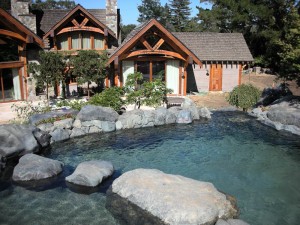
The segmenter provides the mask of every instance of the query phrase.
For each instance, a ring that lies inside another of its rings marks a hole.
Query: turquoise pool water
[[[156,168],[167,173],[178,174],[195,179],[212,182],[218,189],[237,197],[240,213],[240,218],[254,225],[298,225],[300,220],[300,137],[283,132],[278,132],[263,125],[242,113],[234,112],[215,112],[211,121],[196,122],[190,125],[173,125],[155,128],[135,129],[105,134],[97,134],[71,140],[54,145],[44,154],[48,157],[62,161],[65,165],[64,171],[59,177],[42,183],[16,184],[10,181],[12,167],[7,168],[0,181],[0,224],[44,225],[51,224],[101,224],[105,225],[118,224],[105,207],[106,198],[105,193],[112,181],[122,173],[137,168]],[[94,159],[111,160],[116,169],[114,176],[95,189],[83,190],[66,184],[63,178],[73,172],[78,163]]]

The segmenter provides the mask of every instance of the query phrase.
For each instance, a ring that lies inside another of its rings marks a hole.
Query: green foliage
[[[79,50],[77,56],[71,58],[71,64],[72,64],[74,68],[73,68],[72,72],[77,78],[77,80],[78,84],[82,84],[88,82],[88,94],[89,92],[89,84],[90,82],[94,82],[100,85],[103,81],[106,76],[106,65],[108,58],[106,51],[101,54],[93,50]]]
[[[151,19],[155,19],[160,20],[163,14],[164,10],[162,6],[161,5],[159,0],[142,0],[142,1],[141,5],[138,5],[139,14],[138,21],[138,22],[142,23],[147,21]]]
[[[139,72],[135,72],[137,73],[130,74],[128,75],[125,87],[126,96],[126,100],[128,104],[135,104],[135,109],[136,107],[140,108],[141,105],[144,105],[156,107],[160,106],[163,103],[167,101],[167,97],[166,99],[167,94],[172,92],[172,90],[168,89],[166,86],[165,82],[160,78],[156,79],[151,82],[143,82],[143,74]]]
[[[136,26],[135,24],[134,24],[130,24],[126,25],[121,25],[121,30],[122,42],[127,36]]]
[[[190,22],[191,8],[189,7],[191,3],[190,0],[169,0],[170,4],[169,3],[170,8],[171,18],[171,22],[175,29],[175,31],[182,32],[182,31],[186,31],[186,28]]]
[[[41,120],[37,123],[35,123],[35,126],[37,126],[41,124],[50,123],[52,123],[53,125],[54,122],[70,118],[74,118],[73,119],[76,117],[72,114],[65,114],[65,115],[54,117],[53,117],[46,119]]]
[[[226,100],[232,105],[243,109],[243,111],[246,111],[251,107],[257,103],[261,95],[261,91],[257,88],[255,87],[251,84],[243,84],[239,86],[236,86],[230,93]]]
[[[43,0],[45,1],[39,0],[35,0],[32,5],[32,9],[71,9],[75,7],[76,5],[75,1],[69,0]]]
[[[55,107],[69,107],[76,110],[80,111],[83,106],[87,104],[87,102],[83,100],[79,99],[79,100],[74,99],[72,100],[63,100],[57,101],[55,105],[57,106]]]
[[[39,55],[40,59],[39,60],[39,64],[34,62],[35,63],[30,63],[28,68],[28,72],[33,74],[33,76],[36,80],[39,87],[43,88],[44,85],[46,85],[47,93],[47,100],[48,98],[48,89],[49,85],[55,86],[57,84],[61,81],[64,81],[65,77],[64,70],[66,65],[65,64],[63,56],[59,53],[55,52],[50,52],[40,51]]]
[[[29,117],[35,114],[45,113],[51,111],[51,107],[49,106],[48,106],[47,102],[40,102],[35,105],[32,101],[23,101],[25,102],[20,102],[11,106],[11,110],[16,113],[16,119],[12,122],[24,123],[28,123]]]
[[[104,90],[103,92],[96,94],[90,98],[89,102],[87,103],[94,105],[106,107],[110,107],[114,109],[115,111],[119,112],[124,103],[124,102],[122,99],[122,97],[124,93],[123,89],[119,87],[112,87]]]

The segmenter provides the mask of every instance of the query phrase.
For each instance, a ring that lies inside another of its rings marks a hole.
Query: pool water
[[[189,125],[172,125],[152,128],[134,129],[104,134],[97,134],[69,140],[65,142],[56,144],[48,151],[43,154],[50,158],[60,160],[65,164],[64,172],[57,177],[43,182],[18,184],[11,182],[12,166],[8,166],[0,181],[0,224],[44,225],[51,224],[98,224],[109,225],[118,223],[105,208],[106,197],[105,192],[114,179],[127,171],[137,168],[156,168],[166,173],[177,174],[198,180],[211,182],[220,190],[236,197],[240,211],[240,218],[253,225],[298,225],[300,220],[300,137],[291,134],[274,130],[261,124],[254,119],[240,112],[215,112],[211,121],[197,121]],[[112,161],[116,170],[113,176],[98,187],[93,189],[84,189],[65,183],[64,178],[73,172],[80,162],[96,159]]]

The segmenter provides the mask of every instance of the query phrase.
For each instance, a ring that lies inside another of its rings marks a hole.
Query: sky
[[[137,6],[141,4],[142,0],[118,0],[118,7],[120,10],[122,22],[122,24],[126,25],[129,24],[138,24],[137,20],[139,15],[139,11],[137,10]],[[92,9],[92,8],[96,9],[100,8],[104,9],[105,7],[106,0],[75,0],[76,4],[81,4],[84,8],[88,9]],[[196,6],[200,6],[200,0],[190,0],[191,4],[190,6],[192,9],[192,16],[195,16],[198,12]],[[160,0],[162,6],[163,6],[170,1],[168,0]],[[206,3],[201,3],[201,7],[207,8],[210,6]]]

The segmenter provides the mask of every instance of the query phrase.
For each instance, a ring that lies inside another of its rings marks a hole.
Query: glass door
[[[4,102],[16,100],[21,100],[20,83],[18,73],[18,69],[3,69],[1,70],[0,71],[0,102]]]

